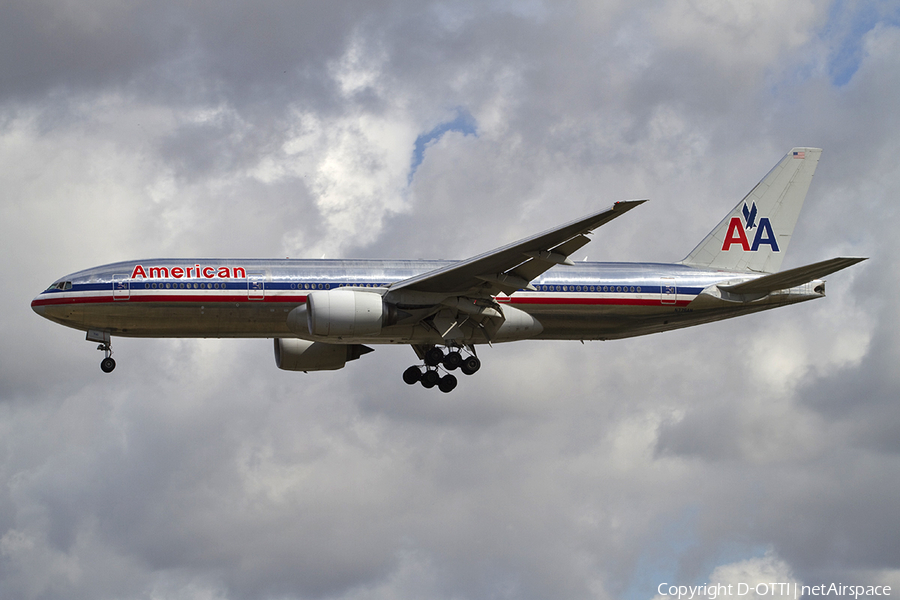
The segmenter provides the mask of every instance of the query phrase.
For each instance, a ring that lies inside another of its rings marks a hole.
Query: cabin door
[[[661,294],[660,298],[663,305],[674,305],[677,301],[677,294],[676,279],[673,277],[662,277],[661,280],[660,290]]]
[[[124,300],[129,300],[130,296],[130,274],[118,274],[113,276],[112,280],[113,296],[115,301]]]
[[[263,300],[265,296],[265,273],[259,272],[248,273],[248,298],[251,300]]]

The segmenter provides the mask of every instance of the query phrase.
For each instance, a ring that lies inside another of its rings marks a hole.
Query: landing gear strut
[[[112,353],[111,346],[111,338],[109,333],[104,331],[88,330],[86,337],[86,341],[99,342],[97,349],[104,352],[105,356],[101,361],[100,366],[101,370],[105,373],[111,373],[115,368],[116,364],[115,360],[111,357]]]
[[[403,381],[410,385],[419,383],[426,388],[431,388],[437,386],[440,391],[448,393],[454,389],[458,383],[457,377],[449,373],[458,368],[466,375],[474,374],[481,367],[481,362],[474,353],[474,347],[469,345],[466,349],[472,354],[464,358],[458,347],[449,346],[446,355],[443,349],[437,346],[433,346],[418,355],[423,357],[424,367],[414,365],[406,369],[403,374]],[[445,375],[441,376],[439,369],[445,371]]]

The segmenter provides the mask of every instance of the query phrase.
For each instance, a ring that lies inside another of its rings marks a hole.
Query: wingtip
[[[614,203],[613,208],[616,210],[621,210],[623,209],[628,210],[646,202],[650,199],[638,199],[636,200],[632,200],[618,201]]]

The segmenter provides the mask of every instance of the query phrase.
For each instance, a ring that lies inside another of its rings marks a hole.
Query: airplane
[[[336,370],[374,350],[365,344],[410,344],[421,362],[404,370],[402,380],[450,393],[458,384],[454,370],[470,376],[481,368],[475,345],[534,339],[573,340],[612,340],[682,328],[824,297],[823,277],[867,259],[859,257],[840,257],[782,271],[781,266],[822,150],[802,147],[793,148],[682,261],[675,263],[632,263],[572,262],[571,256],[590,241],[589,234],[647,200],[620,201],[601,211],[464,260],[224,259],[154,259],[120,262],[73,273],[58,280],[32,300],[33,311],[48,319],[81,331],[105,353],[100,368],[109,374],[115,367],[111,346],[111,336],[174,338],[273,338],[276,367],[292,371]]]

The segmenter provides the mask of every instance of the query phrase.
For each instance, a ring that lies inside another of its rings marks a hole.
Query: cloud
[[[897,582],[897,399],[896,256],[898,28],[891,9],[817,3],[527,3],[413,2],[289,3],[269,0],[255,3],[11,3],[0,23],[0,276],[6,284],[0,326],[0,596],[23,598],[648,598],[664,580],[689,584],[757,577],[806,582]],[[484,367],[447,396],[404,385],[399,374],[417,359],[408,347],[381,347],[338,372],[288,373],[274,368],[271,340],[115,340],[116,372],[104,376],[94,344],[31,313],[30,298],[65,273],[116,260],[162,256],[465,258],[629,197],[652,201],[599,231],[576,259],[674,261],[683,257],[790,147],[805,143],[825,148],[785,268],[841,255],[869,255],[871,260],[828,278],[825,300],[665,334],[606,343],[523,342],[478,348]]]

